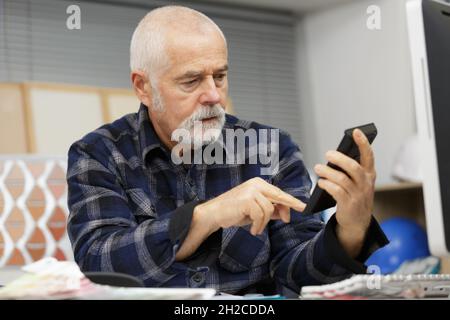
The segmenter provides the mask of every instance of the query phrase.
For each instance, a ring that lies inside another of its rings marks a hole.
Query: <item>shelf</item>
[[[422,183],[418,182],[398,182],[400,183],[395,183],[380,185],[375,187],[375,192],[378,193],[382,192],[399,191],[415,189],[421,189],[422,187]]]

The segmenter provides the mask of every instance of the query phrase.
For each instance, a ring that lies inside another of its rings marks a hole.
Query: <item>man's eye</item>
[[[186,81],[182,83],[185,86],[189,86],[187,87],[195,85],[198,81],[198,79],[191,79],[193,80]]]
[[[226,75],[227,74],[218,74],[220,75],[215,75],[214,78],[215,79],[220,81],[224,79]]]

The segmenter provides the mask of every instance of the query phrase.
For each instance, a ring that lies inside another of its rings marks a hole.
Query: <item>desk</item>
[[[12,280],[17,278],[24,274],[24,273],[20,268],[19,266],[7,266],[0,268],[0,286],[4,286]]]

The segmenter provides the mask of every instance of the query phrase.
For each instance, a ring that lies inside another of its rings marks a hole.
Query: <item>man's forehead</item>
[[[201,54],[211,52],[215,52],[219,54],[226,54],[227,48],[224,38],[217,32],[199,33],[186,33],[178,32],[180,33],[168,32],[165,38],[165,48],[168,55],[174,58],[183,57],[189,55],[194,57]]]
[[[178,76],[189,71],[197,71],[199,72],[212,71],[223,68],[227,65],[227,48],[224,40],[217,32],[213,32],[206,34],[183,34],[171,35],[166,43],[166,52],[168,55],[170,62],[172,71]]]

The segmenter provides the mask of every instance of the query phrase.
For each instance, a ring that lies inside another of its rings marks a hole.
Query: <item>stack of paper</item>
[[[207,299],[213,297],[216,292],[214,289],[202,288],[197,289],[185,288],[130,288],[114,287],[95,284],[85,277],[78,267],[76,263],[68,261],[61,262],[53,258],[45,258],[22,268],[26,274],[11,282],[4,287],[0,289],[0,299],[109,299],[143,299],[147,300],[162,299]]]

